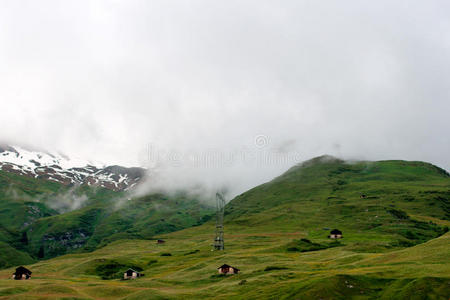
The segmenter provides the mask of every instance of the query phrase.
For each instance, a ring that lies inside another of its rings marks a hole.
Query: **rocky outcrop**
[[[134,167],[129,168],[116,165],[110,166],[105,166],[77,160],[71,160],[64,155],[56,154],[50,154],[46,152],[34,151],[27,150],[19,147],[0,145],[0,170],[41,179],[57,182],[66,185],[81,185],[86,184],[92,186],[100,186],[111,190],[118,191],[128,190],[136,185],[141,181],[145,174],[145,169]]]

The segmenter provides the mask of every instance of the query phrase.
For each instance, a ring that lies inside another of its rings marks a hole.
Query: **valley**
[[[183,194],[172,196],[157,194],[131,199],[124,208],[116,211],[108,211],[118,192],[103,189],[91,194],[85,207],[64,213],[56,213],[45,205],[45,200],[34,202],[40,215],[25,228],[5,224],[4,243],[13,245],[9,240],[21,232],[27,232],[28,245],[13,248],[27,256],[0,270],[0,299],[259,299],[447,299],[450,294],[450,234],[448,230],[450,223],[450,178],[447,172],[428,163],[400,161],[348,162],[329,156],[322,156],[293,167],[279,177],[235,197],[225,206],[225,251],[212,251],[215,224],[212,209]],[[17,264],[23,264],[33,272],[31,279],[18,281],[9,279]],[[224,263],[240,269],[239,275],[221,275],[216,271]],[[128,268],[136,269],[145,275],[140,278],[122,281],[123,273]],[[36,182],[40,194],[55,190],[54,182]],[[331,240],[328,236],[335,227],[343,233],[343,239]],[[44,257],[38,257],[40,250],[33,246],[34,241],[44,241]],[[4,179],[15,180],[11,174],[1,173]],[[84,193],[90,193],[92,187],[82,186]],[[18,201],[17,211],[28,204]],[[69,238],[63,238],[65,232],[76,232]],[[165,243],[156,243],[161,238]]]

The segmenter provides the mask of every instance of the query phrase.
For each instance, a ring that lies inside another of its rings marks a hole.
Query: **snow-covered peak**
[[[145,170],[141,168],[128,168],[117,166],[107,166],[99,162],[70,158],[62,154],[43,151],[31,150],[18,146],[4,146],[0,145],[0,170],[17,173],[22,175],[45,179],[62,183],[63,184],[84,184],[100,186],[114,190],[125,190],[130,188],[137,184],[142,178]]]
[[[56,153],[52,153],[40,151],[34,151],[23,148],[20,146],[6,146],[3,152],[0,146],[0,162],[7,162],[22,166],[31,168],[35,168],[37,162],[41,166],[45,166],[49,167],[55,165],[59,166],[64,169],[84,167],[89,165],[93,166],[97,168],[104,168],[106,165],[98,162],[89,161],[77,158],[70,158],[64,155]]]

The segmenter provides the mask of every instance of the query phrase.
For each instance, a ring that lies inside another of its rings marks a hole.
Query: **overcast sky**
[[[194,1],[43,1],[1,0],[0,8],[0,140],[60,151],[69,155],[126,165],[149,165],[158,167],[165,182],[175,186],[184,181],[201,181],[214,185],[229,184],[235,193],[270,179],[297,162],[327,153],[349,159],[399,159],[428,161],[450,170],[450,1],[436,1],[301,1]]]

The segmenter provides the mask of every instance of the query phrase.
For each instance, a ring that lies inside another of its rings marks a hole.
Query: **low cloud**
[[[148,165],[151,169],[147,189],[175,189],[199,185],[212,191],[227,186],[231,196],[273,178],[297,162],[325,154],[337,155],[347,159],[399,159],[428,161],[449,170],[450,134],[449,102],[450,54],[450,4],[445,1],[348,1],[344,3],[328,1],[229,1],[225,2],[195,1],[86,1],[66,2],[45,0],[38,2],[1,2],[0,7],[0,106],[2,111],[0,140],[25,144],[111,164]],[[160,153],[156,159],[148,156],[151,147]]]
[[[63,213],[75,210],[81,208],[86,204],[89,199],[87,195],[79,192],[76,187],[72,187],[67,191],[46,197],[45,199],[41,199],[41,202],[44,202],[46,205],[60,213]]]

